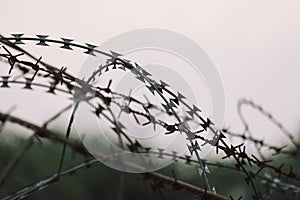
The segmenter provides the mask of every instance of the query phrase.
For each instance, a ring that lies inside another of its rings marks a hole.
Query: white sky
[[[241,130],[241,125],[238,120],[235,106],[239,98],[244,97],[252,99],[271,112],[293,132],[299,131],[300,119],[300,110],[299,103],[300,97],[299,80],[300,48],[300,1],[296,0],[250,0],[246,1],[236,0],[209,0],[205,1],[197,0],[184,1],[168,0],[153,0],[149,1],[135,0],[120,1],[112,0],[103,1],[99,0],[88,1],[54,0],[50,1],[32,0],[0,0],[1,34],[6,35],[13,33],[24,33],[30,36],[38,34],[48,34],[55,38],[63,37],[72,38],[79,42],[87,42],[98,44],[119,33],[135,29],[148,27],[169,29],[183,34],[192,39],[202,46],[214,62],[223,80],[226,97],[226,116],[225,123],[235,130]],[[273,129],[271,125],[254,114],[247,115],[253,123],[258,134],[265,133],[265,137],[274,138]],[[56,51],[48,56],[49,61],[55,63],[56,56],[64,56],[64,53],[57,55]],[[72,57],[72,63],[83,63],[84,57]],[[43,53],[49,51],[36,49],[32,51]],[[19,108],[28,114],[29,108]],[[1,99],[5,93],[0,91]]]

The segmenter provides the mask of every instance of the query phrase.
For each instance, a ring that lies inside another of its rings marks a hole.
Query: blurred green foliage
[[[43,190],[34,192],[27,198],[33,200],[44,199],[42,200],[63,199],[71,199],[78,200],[85,199],[92,200],[96,199],[115,200],[124,199],[137,200],[144,199],[142,200],[165,199],[182,200],[195,199],[195,196],[185,191],[173,191],[167,186],[161,190],[163,197],[157,192],[152,191],[150,183],[145,181],[140,174],[134,174],[122,173],[106,166],[99,162],[91,167],[80,170],[71,176],[66,176]],[[62,148],[62,146],[46,142],[35,143],[22,158],[20,162],[9,176],[5,182],[0,188],[0,198],[5,196],[10,192],[20,189],[27,185],[38,181],[47,176],[56,172]],[[231,195],[236,199],[243,194],[244,199],[250,199],[251,192],[251,188],[246,185],[242,175],[237,172],[233,172],[226,169],[210,167],[211,174],[209,176],[210,182],[215,186],[218,193],[228,197]],[[203,187],[204,183],[201,182],[195,166],[188,166],[179,161],[159,171],[172,177],[171,170],[174,169],[178,179]],[[0,144],[0,170],[3,170],[16,151],[23,141],[17,138],[14,145]],[[68,149],[64,166],[71,166],[83,162],[84,158],[79,155],[73,155],[71,150]],[[284,162],[288,165],[293,163],[295,171],[299,171],[300,164],[299,159],[290,159],[284,157],[276,160],[277,164]],[[292,197],[279,191],[278,191],[273,194],[271,199],[280,199]],[[264,188],[259,189],[264,190]]]

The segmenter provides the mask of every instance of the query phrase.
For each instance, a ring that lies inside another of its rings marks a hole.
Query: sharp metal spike
[[[49,90],[46,92],[50,93],[55,94],[56,84],[54,83],[50,83]]]
[[[177,152],[176,151],[172,151],[172,159],[173,161],[177,161]]]
[[[31,83],[32,85],[32,79],[30,78],[26,78],[25,86],[24,89],[28,89],[32,90]]]
[[[186,160],[185,164],[191,165],[191,156],[185,155],[185,162]]]
[[[181,101],[182,99],[186,99],[186,97],[182,95],[182,94],[178,92],[177,95],[178,101]]]
[[[49,35],[35,35],[38,37],[39,41],[36,45],[45,46],[50,46],[45,42],[47,41],[45,41],[48,36],[49,38]]]
[[[96,56],[95,53],[95,49],[97,46],[90,44],[86,43],[87,49],[87,51],[83,53],[85,53],[91,55]]]
[[[3,88],[7,87],[5,88],[9,88],[9,85],[8,84],[10,76],[2,76],[2,83],[1,87]]]
[[[25,34],[11,34],[15,39],[14,45],[15,44],[26,44],[22,42],[22,36]]]
[[[159,158],[163,159],[163,153],[164,155],[163,151],[165,150],[161,149],[158,149],[159,152],[158,157]]]
[[[201,111],[198,107],[197,108],[194,104],[192,109],[189,109],[191,110],[186,112],[192,117],[195,115],[193,114],[197,114],[195,113],[199,111],[200,113]]]
[[[139,76],[134,77],[137,79],[144,83],[145,83],[145,80],[143,76],[137,75]]]
[[[72,44],[71,42],[74,40],[72,39],[61,38],[63,41],[63,46],[59,47],[61,48],[70,50],[74,50],[70,47]]]
[[[164,88],[170,86],[168,84],[161,80],[160,79],[161,86]]]
[[[142,72],[144,76],[152,76],[152,74],[151,74],[145,70],[143,69],[142,68]]]
[[[146,84],[146,86],[150,92],[154,95],[154,92],[155,90],[151,84],[151,86],[147,86]]]
[[[111,50],[110,51],[113,57],[117,58],[118,57],[122,56],[122,54],[115,52]]]

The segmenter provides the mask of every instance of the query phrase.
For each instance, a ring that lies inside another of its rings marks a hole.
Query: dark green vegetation
[[[91,167],[82,169],[70,176],[64,176],[59,181],[40,191],[34,192],[27,199],[41,199],[45,200],[49,199],[72,199],[77,200],[86,199],[90,200],[99,199],[103,199],[107,200],[114,199],[141,199],[145,200],[158,199],[167,199],[180,200],[195,199],[194,195],[185,191],[172,191],[168,185],[161,189],[161,195],[159,191],[153,192],[151,185],[152,181],[148,181],[144,180],[142,175],[138,174],[130,174],[124,173],[108,168],[99,162]],[[0,188],[0,197],[5,197],[8,193],[22,188],[30,183],[36,182],[56,172],[58,165],[61,146],[45,142],[42,143],[36,142],[22,158],[20,162],[9,176],[5,183]],[[250,198],[251,189],[247,187],[243,178],[239,173],[226,169],[210,167],[211,174],[209,176],[210,181],[216,188],[218,193],[228,197],[231,195],[236,199],[243,194],[245,200]],[[171,170],[174,169],[179,179],[203,187],[204,183],[199,182],[199,176],[194,165],[188,166],[180,162],[178,162],[160,171],[162,173],[172,176]],[[12,157],[22,141],[17,139],[15,145],[0,144],[0,170],[4,169],[6,165]],[[77,155],[75,157],[69,149],[66,158],[65,167],[74,165],[84,161],[84,157]],[[284,160],[287,166],[293,163],[295,171],[299,171],[300,164],[299,160],[290,159],[283,159],[277,162],[280,163]],[[288,195],[278,191],[273,194],[271,199],[282,199]],[[263,190],[266,188],[259,188]]]

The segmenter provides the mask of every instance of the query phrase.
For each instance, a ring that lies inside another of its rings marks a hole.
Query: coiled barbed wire
[[[119,112],[126,112],[133,115],[139,124],[137,116],[144,117],[149,121],[148,124],[159,125],[163,127],[168,131],[167,134],[175,134],[176,132],[185,133],[190,144],[188,148],[191,154],[195,153],[197,163],[202,174],[205,180],[208,191],[212,191],[207,175],[206,164],[199,156],[200,148],[197,140],[204,142],[202,145],[210,145],[216,148],[217,154],[221,149],[225,155],[222,159],[229,158],[234,158],[236,162],[234,169],[244,174],[246,183],[251,185],[254,193],[252,199],[262,199],[263,195],[257,189],[253,180],[258,177],[260,172],[265,169],[271,170],[279,176],[284,176],[288,179],[300,180],[299,175],[293,172],[291,167],[289,172],[282,171],[282,168],[271,165],[269,161],[264,160],[260,160],[253,155],[248,155],[246,151],[246,147],[243,143],[238,145],[230,145],[225,141],[227,130],[220,131],[213,127],[213,123],[209,118],[205,118],[200,115],[201,111],[196,105],[190,105],[186,103],[182,94],[172,92],[168,84],[162,81],[157,81],[145,70],[137,64],[122,58],[120,54],[114,52],[108,53],[98,50],[95,45],[88,44],[82,45],[73,43],[73,40],[63,38],[60,40],[50,39],[45,35],[38,35],[35,37],[23,37],[23,34],[14,34],[13,37],[0,37],[0,42],[21,52],[21,54],[12,55],[7,48],[3,46],[5,52],[0,55],[2,58],[6,59],[10,66],[8,73],[10,75],[14,69],[18,69],[22,71],[22,78],[31,73],[31,78],[26,77],[24,81],[15,80],[11,80],[11,76],[2,76],[1,84],[1,88],[6,88],[13,84],[23,84],[25,89],[32,89],[34,86],[47,88],[49,93],[54,93],[57,91],[72,95],[76,98],[77,93],[84,96],[84,98],[76,99],[77,102],[86,101],[94,109],[95,115],[105,117],[111,124],[115,126],[115,130],[127,140],[129,150],[134,151],[147,150],[136,141],[132,141],[122,129],[123,125],[116,121],[113,115],[109,116],[103,113],[104,110],[110,110],[109,106],[113,103],[121,107],[116,100],[116,96],[125,99],[127,102],[127,108]],[[39,46],[49,46],[49,44],[60,44],[62,49],[72,50],[76,48],[84,50],[84,53],[93,56],[100,54],[108,57],[106,63],[93,72],[87,81],[78,79],[68,73],[66,68],[56,68],[42,62],[41,58],[35,58],[16,45],[24,44],[28,41],[36,41]],[[132,97],[117,93],[110,90],[109,85],[105,88],[92,86],[90,83],[102,74],[114,69],[126,70],[134,74],[138,80],[144,83],[148,89],[153,95],[157,94],[164,101],[162,111],[157,105],[153,105],[149,102],[145,103]],[[34,127],[35,134],[39,137],[45,137],[52,140],[62,142],[64,148],[56,177],[60,178],[64,156],[65,146],[76,147],[68,142],[72,124],[72,120],[70,120],[65,138],[57,137],[43,131],[49,122],[43,127]],[[186,114],[193,120],[198,120],[202,130],[190,130],[182,121],[183,118],[176,113],[175,109],[179,104],[183,105],[187,109]],[[160,120],[151,115],[150,109],[154,108],[161,111],[169,114],[177,119],[177,124],[169,124]],[[28,128],[28,124],[17,120],[9,115],[1,114],[0,120],[3,124],[9,119],[14,119],[18,123]],[[50,85],[47,85],[35,82],[37,76],[52,80]],[[128,106],[132,101],[142,106],[145,112],[133,109]],[[35,63],[27,61],[21,60],[22,53],[24,53],[28,55],[36,61]],[[210,139],[205,138],[204,133],[209,130],[214,133],[214,137]],[[93,98],[98,98],[102,104],[94,105],[88,101]],[[256,174],[246,169],[251,168],[255,164],[258,168]],[[191,162],[191,157],[186,157],[186,164]],[[73,113],[71,118],[75,116],[76,109],[73,109]],[[251,135],[248,139],[255,141]],[[278,148],[272,150],[283,151]],[[61,87],[66,85],[66,90]],[[55,116],[60,116],[60,112]],[[54,116],[52,120],[57,119]],[[88,96],[89,93],[94,95]],[[293,144],[297,144],[295,140]],[[245,127],[248,127],[245,122]],[[113,94],[113,96],[106,95]]]

